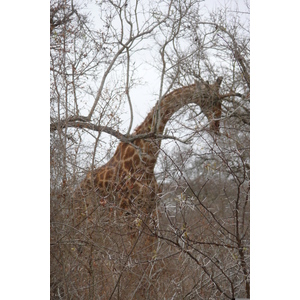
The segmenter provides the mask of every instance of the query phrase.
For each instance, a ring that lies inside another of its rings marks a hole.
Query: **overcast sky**
[[[150,52],[143,51],[141,56],[139,54],[133,59],[136,59],[136,65],[141,64],[138,70],[138,77],[142,77],[145,84],[138,86],[131,90],[131,99],[133,107],[133,114],[134,118],[133,123],[132,130],[143,121],[147,114],[155,104],[158,99],[157,94],[159,93],[160,83],[160,78],[161,74],[146,62],[152,62],[153,58],[151,57]],[[223,7],[225,2],[227,6],[231,4],[232,8],[236,10],[236,3],[240,11],[248,11],[244,3],[244,0],[233,1],[219,0],[207,0],[202,3],[203,7],[203,12],[213,10],[218,7]],[[124,129],[128,126],[130,117],[129,113],[123,116],[124,122]],[[245,17],[249,18],[249,15],[245,15]]]

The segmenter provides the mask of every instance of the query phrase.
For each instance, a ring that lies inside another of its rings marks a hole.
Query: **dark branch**
[[[189,141],[183,141],[174,136],[157,134],[155,132],[143,133],[145,134],[131,135],[123,134],[116,130],[110,127],[106,126],[96,125],[87,121],[88,119],[82,116],[75,116],[59,122],[54,122],[50,124],[50,132],[54,132],[60,128],[78,128],[83,129],[83,128],[99,132],[104,132],[118,138],[121,142],[130,143],[138,139],[170,139],[177,140],[183,143],[187,143]]]

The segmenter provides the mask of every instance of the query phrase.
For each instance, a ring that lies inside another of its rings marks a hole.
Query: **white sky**
[[[141,65],[138,70],[139,72],[138,76],[143,78],[145,84],[141,86],[136,87],[130,91],[131,95],[131,99],[133,108],[133,114],[134,118],[133,123],[132,130],[143,121],[147,114],[155,104],[158,98],[155,94],[159,94],[160,82],[160,73],[152,67],[146,63],[147,61],[151,62],[153,59],[149,53],[143,51],[142,56],[142,60],[137,60],[136,63]],[[234,10],[237,4],[232,1],[220,0],[207,0],[202,3],[203,7],[203,11],[207,10],[209,11],[218,7],[231,4]],[[238,0],[237,3],[241,11],[247,11],[246,7],[243,0]],[[124,115],[124,128],[129,125],[129,120],[130,116],[128,113],[127,119]]]
[[[136,77],[141,78],[144,84],[135,87],[130,90],[130,94],[133,110],[133,123],[131,131],[143,121],[147,114],[155,104],[158,99],[158,95],[160,86],[160,78],[161,74],[154,67],[150,65],[153,61],[150,51],[143,51],[141,52],[137,52],[131,59],[131,64],[134,60],[138,66]],[[233,10],[238,6],[241,11],[247,11],[244,0],[231,1],[221,0],[206,0],[201,3],[203,10],[202,12],[209,11],[222,6],[232,7]],[[125,113],[122,117],[124,123],[122,125],[122,130],[127,131],[130,119],[129,107],[127,104],[124,109],[129,113]],[[94,21],[96,22],[99,12],[99,7],[94,7],[93,14]],[[147,39],[145,43],[150,43]],[[100,84],[101,78],[99,78],[99,86]]]

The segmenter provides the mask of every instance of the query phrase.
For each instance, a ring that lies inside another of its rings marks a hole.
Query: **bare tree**
[[[52,0],[50,6],[50,18],[51,134],[51,299],[215,299],[250,298],[250,244],[249,227],[250,165],[249,160],[250,100],[249,13],[234,6],[223,6],[214,11],[204,10],[204,1],[134,1],[120,0],[94,1]],[[96,195],[91,215],[77,218],[78,212],[74,203],[74,192],[85,175],[110,159],[119,141],[131,144],[138,138],[151,138],[162,140],[160,154],[155,170],[161,192],[157,195],[155,225],[151,225],[140,215],[120,217]],[[221,134],[211,131],[205,110],[191,104],[187,105],[172,116],[163,135],[155,135],[160,116],[160,103],[172,90],[191,84],[196,80],[205,86],[215,82],[224,96],[220,102],[220,115],[215,117]],[[137,57],[146,53],[153,60],[141,62],[157,71],[157,116],[154,128],[142,136],[132,134],[134,113],[132,92],[141,82]],[[125,127],[122,121],[125,110],[130,117]]]

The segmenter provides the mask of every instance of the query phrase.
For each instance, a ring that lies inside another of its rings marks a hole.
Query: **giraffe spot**
[[[132,165],[132,161],[130,160],[128,160],[124,162],[123,165],[124,169],[127,170],[131,170],[133,166]]]
[[[131,158],[134,154],[135,153],[134,149],[130,146],[127,147],[124,157],[125,156],[127,158]]]
[[[144,141],[140,139],[138,140],[136,140],[135,144],[142,149],[143,149],[144,145]]]
[[[123,156],[128,146],[128,144],[124,143],[121,144],[121,150]]]
[[[97,177],[99,182],[104,180],[105,176],[105,172],[101,172],[97,174]]]
[[[107,190],[109,186],[109,182],[104,180],[102,182],[102,187],[106,190]]]
[[[113,169],[110,169],[106,171],[105,178],[106,182],[108,180],[112,180],[113,178],[114,173]]]

